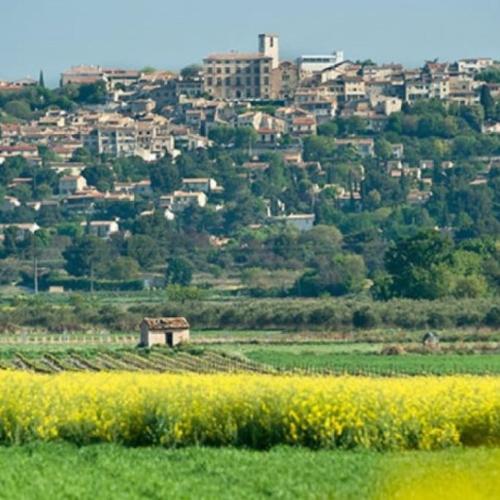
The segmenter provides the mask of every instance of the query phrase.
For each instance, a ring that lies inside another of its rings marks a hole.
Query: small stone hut
[[[146,347],[150,347],[154,345],[166,345],[173,347],[182,343],[189,342],[190,334],[190,326],[185,317],[161,317],[159,318],[144,318],[140,326],[140,345]]]

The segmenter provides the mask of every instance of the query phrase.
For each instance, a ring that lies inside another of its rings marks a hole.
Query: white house
[[[190,191],[197,192],[209,193],[218,188],[217,182],[211,178],[183,178],[182,181],[182,187],[183,191],[192,192]]]
[[[174,191],[172,194],[160,197],[159,204],[160,208],[164,209],[168,209],[172,212],[182,211],[189,206],[205,207],[207,203],[207,195],[203,192]]]
[[[109,238],[113,234],[119,232],[119,225],[117,221],[91,221],[88,225],[88,231],[90,235],[105,239]],[[81,225],[87,226],[86,221]]]
[[[291,215],[273,217],[273,220],[280,222],[284,222],[286,225],[294,227],[300,231],[306,231],[312,229],[314,225],[315,219],[315,214],[289,214]]]

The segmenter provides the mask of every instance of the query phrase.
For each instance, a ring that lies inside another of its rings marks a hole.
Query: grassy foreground
[[[0,498],[17,499],[35,498],[39,500],[65,498],[77,499],[195,498],[199,499],[260,498],[268,497],[287,499],[303,498],[366,499],[438,499],[466,498],[470,500],[483,500],[494,499],[500,485],[498,466],[500,462],[500,449],[455,449],[437,452],[416,452],[379,454],[374,452],[333,452],[281,447],[265,452],[229,449],[188,448],[177,450],[157,448],[127,448],[116,445],[96,445],[79,448],[73,445],[56,443],[44,444],[37,443],[20,447],[0,447]]]

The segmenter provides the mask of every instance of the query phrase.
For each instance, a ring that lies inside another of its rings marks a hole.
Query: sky
[[[61,71],[76,64],[97,64],[130,68],[141,68],[147,65],[162,69],[177,70],[191,63],[199,62],[209,53],[229,50],[256,51],[258,32],[273,32],[280,36],[281,59],[291,59],[303,54],[329,53],[335,50],[343,50],[346,57],[353,60],[370,58],[378,62],[400,62],[413,68],[430,59],[455,60],[461,57],[490,56],[500,60],[500,0],[246,0],[65,0],[0,0],[0,79],[14,79],[29,76],[37,78],[40,70],[44,71],[46,82],[56,86]]]

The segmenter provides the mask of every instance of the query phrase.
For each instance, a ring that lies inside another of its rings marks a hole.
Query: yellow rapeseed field
[[[384,450],[435,449],[453,445],[500,445],[500,378],[467,376],[396,378],[326,377],[252,375],[225,375],[120,373],[66,373],[55,375],[39,375],[20,372],[0,371],[0,443],[20,443],[32,439],[50,440],[65,439],[79,443],[98,441],[134,444],[157,444],[166,446],[203,445],[231,445],[264,448],[279,444],[334,448],[368,448]]]

